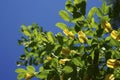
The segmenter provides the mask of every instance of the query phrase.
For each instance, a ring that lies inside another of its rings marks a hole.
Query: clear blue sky
[[[54,32],[58,32],[59,30],[59,29],[55,27],[55,23],[59,21],[64,21],[59,17],[58,12],[59,10],[64,9],[64,5],[66,0],[0,0],[0,55],[1,53],[0,59],[1,63],[0,64],[0,76],[1,80],[17,80],[17,75],[15,72],[16,67],[17,69],[16,62],[17,61],[19,56],[24,52],[23,47],[19,46],[18,47],[17,40],[21,38],[21,34],[19,31],[22,24],[30,25],[33,23],[37,23],[42,26],[43,26],[45,30],[53,31]],[[88,0],[87,7],[89,9],[93,6],[100,6],[101,4],[100,0]]]

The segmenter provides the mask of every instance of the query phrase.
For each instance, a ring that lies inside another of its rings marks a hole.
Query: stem
[[[96,80],[96,77],[99,72],[98,66],[99,56],[99,49],[96,49],[94,53],[94,58],[93,65],[94,69],[93,72],[94,72],[93,76]]]

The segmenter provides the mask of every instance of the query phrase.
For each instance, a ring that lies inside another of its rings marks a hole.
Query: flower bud
[[[49,61],[52,60],[52,57],[48,56],[45,58]]]
[[[111,35],[112,38],[118,40],[116,41],[120,41],[120,34],[115,30],[113,30],[110,35]]]
[[[110,68],[115,68],[120,66],[120,61],[116,59],[108,59],[107,62],[107,66]]]
[[[103,22],[101,23],[103,24],[101,24],[105,30],[107,32],[111,32],[112,30],[111,24],[109,22],[105,21]]]
[[[81,31],[79,31],[78,34],[78,38],[81,43],[83,43],[87,42],[88,39],[87,38],[85,34]]]
[[[30,80],[34,75],[34,73],[26,73],[25,76],[25,80]]]
[[[115,80],[115,78],[113,74],[108,74],[106,75],[104,80]]]
[[[61,64],[65,64],[65,62],[72,60],[70,59],[60,59],[59,62]]]
[[[73,39],[74,38],[74,34],[70,31],[67,29],[66,28],[63,32],[65,35]]]

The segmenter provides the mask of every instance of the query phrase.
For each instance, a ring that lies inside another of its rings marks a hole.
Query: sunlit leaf
[[[68,29],[68,26],[66,24],[59,22],[55,24],[57,25],[56,26],[62,30],[67,29]]]
[[[84,20],[84,16],[80,16],[77,18],[73,18],[72,21],[74,23],[78,22],[79,20],[79,22],[83,20]]]
[[[63,69],[63,70],[65,73],[69,73],[73,72],[73,71],[72,67],[68,66],[65,66]]]
[[[43,71],[41,72],[37,75],[35,76],[38,78],[42,79],[46,79],[49,72],[47,71]]]
[[[69,22],[70,21],[70,17],[68,13],[64,10],[61,10],[59,13],[60,17],[64,20]]]
[[[55,40],[52,32],[47,32],[47,36],[49,41],[53,43],[55,42]]]
[[[82,1],[80,0],[74,0],[74,4],[76,5],[80,3]]]
[[[99,7],[96,11],[96,13],[98,17],[102,17],[103,15],[103,14],[100,8]]]
[[[32,66],[27,66],[27,71],[33,73],[35,72],[35,68]]]
[[[107,6],[106,2],[105,1],[102,5],[102,8],[101,8],[104,15],[108,13],[109,11],[110,6]]]
[[[42,65],[39,69],[40,72],[44,71],[44,69]]]
[[[82,67],[83,66],[83,62],[79,59],[81,58],[73,58],[72,61],[76,66],[78,66]]]
[[[31,35],[26,26],[24,25],[23,24],[21,28],[23,28],[21,30],[23,34],[27,36],[31,36]]]
[[[26,71],[26,70],[22,68],[19,68],[14,71],[17,73],[25,73]]]
[[[20,80],[24,78],[25,74],[26,73],[20,73],[19,75],[18,73],[17,79]]]
[[[88,13],[88,19],[90,22],[95,13],[97,9],[96,7],[92,7]]]

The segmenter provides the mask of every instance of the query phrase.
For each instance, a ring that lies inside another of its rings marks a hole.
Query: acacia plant
[[[60,10],[59,14],[61,18],[66,22],[64,23],[60,22],[56,23],[56,26],[62,30],[64,32],[59,32],[56,34],[54,34],[50,31],[44,31],[41,27],[36,24],[32,24],[31,26],[22,25],[21,29],[21,33],[24,34],[20,40],[18,40],[18,43],[23,46],[24,46],[24,54],[21,55],[19,61],[17,61],[17,65],[21,67],[17,68],[15,72],[18,73],[17,79],[20,80],[24,80],[22,79],[29,80],[60,80],[120,80],[120,60],[119,62],[120,56],[120,29],[116,30],[113,29],[110,22],[111,19],[108,14],[109,14],[110,9],[111,5],[108,5],[104,2],[101,7],[93,7],[88,11],[90,12],[86,13],[86,4],[87,0],[66,0],[65,6],[65,10]],[[66,25],[65,23],[69,23],[74,25],[70,26]]]

